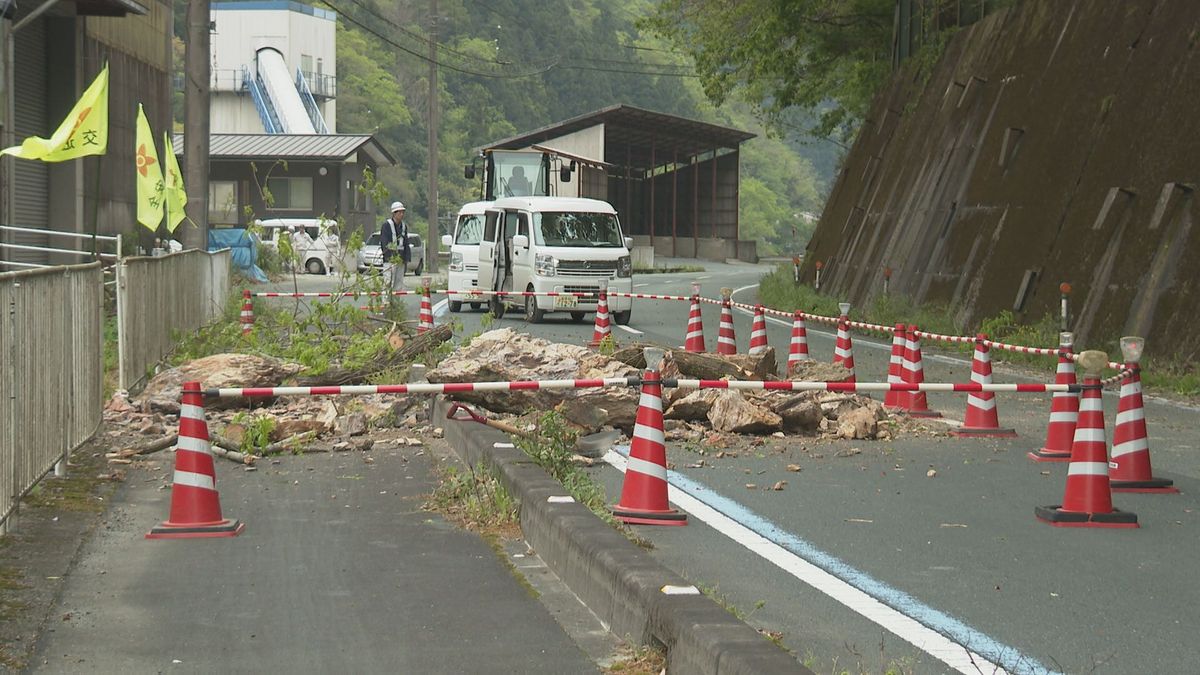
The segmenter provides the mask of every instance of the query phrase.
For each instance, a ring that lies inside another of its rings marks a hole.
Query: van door
[[[498,242],[502,233],[502,212],[488,210],[485,215],[483,235],[479,243],[479,256],[477,278],[477,287],[482,290],[498,290],[498,262],[503,262],[497,260]]]
[[[530,215],[524,211],[517,214],[516,234],[525,236],[529,246],[521,247],[512,246],[513,267],[513,290],[525,291],[532,281],[533,267],[533,241],[530,230]]]

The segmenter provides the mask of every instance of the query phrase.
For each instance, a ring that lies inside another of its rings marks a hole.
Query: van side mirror
[[[452,236],[447,234],[441,236],[441,244],[446,247],[451,247],[453,244],[453,240]]]
[[[526,235],[522,235],[518,234],[513,236],[512,240],[512,244],[514,248],[527,248],[529,244],[528,238]]]
[[[567,183],[571,181],[572,170],[568,167],[561,167],[559,172],[560,176],[559,175],[560,182]]]
[[[624,240],[625,247],[631,251],[634,245],[634,241],[632,237],[625,237]]]
[[[464,165],[464,178],[469,180],[474,179],[475,175],[475,168],[474,164]]]

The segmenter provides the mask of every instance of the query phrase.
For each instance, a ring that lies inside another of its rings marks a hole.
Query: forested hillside
[[[759,240],[759,253],[788,253],[802,249],[812,228],[793,216],[801,211],[819,213],[841,147],[792,132],[770,138],[747,105],[731,102],[715,109],[707,100],[690,58],[640,26],[659,4],[653,0],[438,0],[436,31],[439,96],[439,208],[444,214],[475,198],[475,187],[462,177],[462,165],[471,159],[471,148],[619,102],[741,128],[760,135],[742,147],[741,237]],[[338,11],[338,132],[374,132],[400,163],[381,173],[391,198],[404,200],[414,221],[423,221],[427,213],[427,109],[430,2],[377,2],[373,0],[336,0],[314,4]],[[182,36],[184,2],[177,3],[177,35]],[[178,43],[177,62],[182,67],[182,43]],[[176,110],[182,122],[182,99]]]

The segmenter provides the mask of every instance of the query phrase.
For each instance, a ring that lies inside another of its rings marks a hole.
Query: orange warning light
[[[1071,285],[1066,282],[1061,283],[1059,288],[1061,294],[1065,295],[1069,295],[1071,292]]]

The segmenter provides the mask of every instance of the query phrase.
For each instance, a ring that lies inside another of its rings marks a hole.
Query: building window
[[[209,208],[208,221],[214,225],[238,225],[238,206],[237,181],[215,181],[209,181]]]
[[[313,207],[313,181],[311,177],[275,177],[267,179],[267,187],[274,202],[268,207],[274,210],[298,210],[311,211]]]

